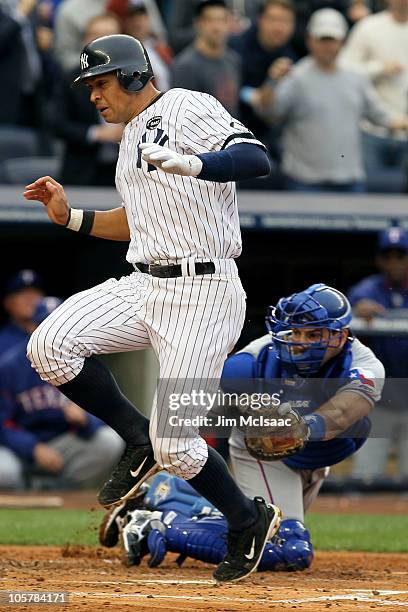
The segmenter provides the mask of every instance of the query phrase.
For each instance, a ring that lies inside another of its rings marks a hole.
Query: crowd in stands
[[[0,64],[6,88],[0,104],[0,182],[21,182],[21,171],[14,176],[10,158],[21,158],[28,181],[35,177],[29,159],[43,158],[44,171],[53,160],[60,179],[64,184],[113,186],[115,165],[122,126],[106,124],[90,103],[86,88],[71,89],[71,83],[79,68],[79,55],[83,45],[100,36],[123,32],[141,40],[149,52],[159,90],[180,86],[212,94],[268,147],[274,167],[269,178],[256,181],[254,187],[308,191],[329,190],[351,192],[373,191],[400,192],[407,190],[408,78],[408,0],[85,0],[0,0]]]

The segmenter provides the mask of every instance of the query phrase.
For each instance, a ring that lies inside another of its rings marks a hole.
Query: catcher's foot
[[[161,470],[154,458],[152,446],[150,444],[141,446],[127,446],[118,464],[114,470],[110,479],[104,485],[98,495],[98,500],[101,505],[108,507],[134,497],[143,482],[156,473]]]
[[[229,531],[227,538],[227,553],[224,559],[214,571],[213,576],[218,582],[222,582],[239,581],[255,571],[261,559],[267,541],[275,535],[279,528],[282,516],[280,509],[273,505],[268,505],[261,497],[254,497],[254,503],[256,504],[259,514],[259,519],[251,526],[240,533]]]
[[[130,499],[110,508],[106,513],[102,520],[99,530],[99,541],[102,546],[109,547],[114,547],[118,543],[120,532],[123,527],[128,513],[134,510],[143,508],[144,499],[149,487],[146,483],[143,483],[134,498]]]

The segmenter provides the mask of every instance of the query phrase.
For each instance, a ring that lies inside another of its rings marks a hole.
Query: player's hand
[[[289,58],[285,57],[282,57],[273,62],[268,70],[268,76],[273,80],[278,80],[282,78],[287,75],[290,71],[293,65],[293,61]]]
[[[69,215],[69,206],[67,198],[63,188],[56,180],[49,176],[45,176],[38,179],[33,183],[26,186],[23,196],[26,200],[38,201],[42,202],[47,208],[47,213],[51,221],[56,224],[65,226],[68,221]]]
[[[191,155],[182,155],[163,146],[153,143],[140,143],[140,147],[142,151],[142,159],[146,161],[167,173],[185,176],[198,176],[202,169],[202,162],[197,156]]]
[[[59,473],[62,469],[64,465],[64,460],[60,452],[51,447],[46,444],[42,443],[38,443],[34,449],[33,456],[35,461],[38,466],[45,470],[49,472],[55,473]]]
[[[354,314],[367,320],[370,321],[376,316],[384,314],[385,308],[379,303],[373,300],[369,299],[362,299],[357,302],[353,309]]]
[[[86,412],[81,408],[77,405],[71,402],[66,404],[66,405],[62,407],[66,421],[72,425],[79,427],[83,427],[87,425],[88,421],[88,416]]]

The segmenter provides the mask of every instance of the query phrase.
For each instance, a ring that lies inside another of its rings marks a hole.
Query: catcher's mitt
[[[279,460],[302,450],[309,438],[309,428],[307,424],[299,414],[289,406],[291,404],[286,403],[274,408],[271,407],[254,411],[250,413],[261,422],[257,427],[253,426],[249,429],[245,429],[245,441],[246,447],[251,456],[266,461],[272,461]]]

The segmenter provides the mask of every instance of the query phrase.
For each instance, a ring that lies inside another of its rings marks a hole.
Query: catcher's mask
[[[311,285],[304,291],[279,300],[277,307],[270,306],[266,318],[266,326],[271,335],[278,355],[288,372],[306,377],[317,373],[321,366],[328,348],[340,348],[342,340],[341,331],[349,326],[352,316],[350,303],[341,292],[322,283]],[[320,330],[320,337],[317,341],[309,342],[295,342],[292,337],[293,328],[311,328]],[[329,330],[326,334],[324,330]]]

